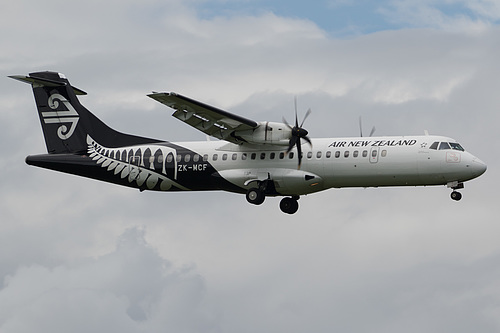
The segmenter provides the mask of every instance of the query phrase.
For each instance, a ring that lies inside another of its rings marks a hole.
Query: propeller
[[[359,122],[360,136],[363,137],[362,128],[362,124],[361,115],[359,118]],[[374,133],[376,129],[375,126],[373,126],[369,135],[369,137],[373,137],[372,136]]]
[[[301,139],[303,139],[307,142],[312,146],[311,140],[307,136],[309,132],[302,127],[305,121],[310,114],[312,109],[308,109],[300,125],[299,124],[297,112],[297,101],[296,96],[294,100],[295,108],[295,126],[290,126],[283,116],[283,121],[286,126],[291,129],[291,137],[289,141],[289,145],[286,154],[288,154],[293,148],[295,146],[297,147],[298,159],[298,169],[300,169],[301,165],[302,158]]]

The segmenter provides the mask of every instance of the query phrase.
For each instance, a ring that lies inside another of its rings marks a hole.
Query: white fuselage
[[[265,146],[255,147],[231,144],[223,141],[199,142],[184,142],[176,144],[200,155],[198,167],[188,167],[183,163],[185,156],[177,157],[177,173],[194,173],[203,169],[203,164],[209,162],[223,178],[244,190],[248,189],[252,181],[273,180],[279,193],[285,195],[300,195],[324,190],[329,188],[352,187],[403,186],[442,185],[469,180],[482,174],[486,169],[486,164],[468,152],[454,149],[430,149],[433,142],[457,142],[450,138],[438,136],[405,136],[403,137],[372,137],[312,139],[312,148],[307,144],[303,145],[303,158],[301,168],[297,171],[297,158],[295,149],[288,155],[284,155],[285,147],[279,151],[276,146],[270,146],[268,151]]]

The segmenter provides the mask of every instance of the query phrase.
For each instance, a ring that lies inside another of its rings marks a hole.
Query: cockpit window
[[[439,150],[443,150],[450,149],[450,147],[448,143],[446,142],[441,142],[439,146]]]
[[[438,150],[436,149],[443,150],[447,150],[452,149],[454,150],[465,151],[463,147],[458,143],[452,142],[433,142],[429,148],[430,149]]]
[[[464,149],[459,143],[455,143],[451,142],[448,144],[452,147],[450,148],[454,150],[464,151]]]

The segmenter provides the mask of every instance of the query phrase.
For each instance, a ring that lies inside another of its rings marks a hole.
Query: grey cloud
[[[5,331],[29,332],[35,330],[87,332],[91,330],[103,331],[116,330],[127,332],[156,331],[167,329],[179,331],[198,331],[200,327],[209,327],[216,324],[210,317],[210,312],[203,309],[202,301],[205,293],[204,281],[190,268],[176,268],[163,258],[145,241],[143,231],[135,228],[127,230],[120,238],[115,251],[94,259],[89,258],[72,263],[50,267],[34,265],[20,267],[11,275],[5,277],[4,286],[0,293],[0,327]]]

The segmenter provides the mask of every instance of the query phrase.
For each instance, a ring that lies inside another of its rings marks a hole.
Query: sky
[[[20,0],[0,3],[0,132],[2,181],[0,185],[0,332],[78,332],[101,331],[140,332],[498,332],[500,328],[500,226],[495,213],[500,159],[493,149],[498,144],[500,55],[500,2],[491,0],[313,1],[188,0],[100,1]],[[311,137],[358,136],[358,119],[361,115],[366,132],[375,125],[377,135],[419,135],[428,132],[451,137],[488,164],[487,173],[465,185],[461,202],[453,202],[446,187],[355,189],[334,189],[301,197],[299,211],[291,216],[279,212],[279,198],[268,198],[262,206],[248,205],[244,196],[224,192],[162,193],[144,192],[25,165],[25,156],[46,151],[30,87],[6,77],[44,70],[63,72],[73,85],[89,93],[79,100],[106,123],[119,131],[171,141],[205,140],[205,136],[171,117],[171,110],[145,96],[152,91],[174,91],[254,120],[279,121],[292,118],[296,95],[299,112],[313,109],[305,125]]]

